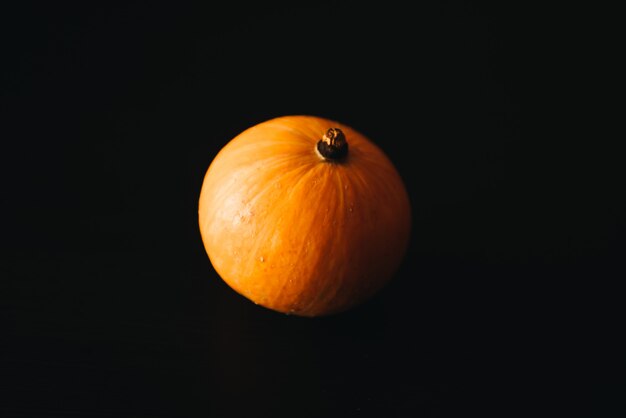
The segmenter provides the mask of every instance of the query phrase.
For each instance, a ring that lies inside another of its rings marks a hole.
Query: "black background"
[[[207,3],[130,2],[115,6],[105,2],[22,3],[1,9],[2,65],[0,312],[4,326],[0,349],[0,417],[305,417],[624,416],[623,352],[619,342],[625,236],[624,189],[617,180],[620,156],[584,133],[590,114],[576,111],[587,86],[582,68],[587,19],[569,20],[562,11],[441,1],[404,7],[350,2],[252,5],[234,2],[217,8]],[[203,249],[197,226],[197,200],[203,176],[217,151],[244,128],[284,114],[313,114],[349,123],[380,145],[395,163],[406,183],[413,205],[414,225],[410,249],[397,277],[371,301],[345,314],[314,319],[283,316],[256,306],[229,289],[216,275]]]

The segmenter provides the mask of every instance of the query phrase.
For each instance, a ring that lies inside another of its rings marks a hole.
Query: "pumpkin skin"
[[[406,253],[411,231],[411,207],[406,188],[394,165],[379,147],[353,128],[329,119],[307,115],[280,116],[263,122],[243,131],[223,147],[210,164],[203,181],[198,206],[200,234],[207,254],[216,272],[232,289],[257,304],[281,313],[311,317],[335,314],[359,305],[373,296],[395,275]],[[338,159],[324,158],[316,146],[331,128],[338,128],[348,145],[346,156]]]

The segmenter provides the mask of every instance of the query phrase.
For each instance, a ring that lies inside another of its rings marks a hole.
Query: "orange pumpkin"
[[[410,201],[403,182],[396,168],[380,148],[358,131],[341,123],[316,116],[297,115],[274,118],[248,128],[234,138],[215,156],[204,177],[199,200],[199,225],[203,243],[213,268],[232,289],[259,305],[283,313],[314,317],[342,312],[369,299],[393,277],[405,255],[410,236],[411,222]]]

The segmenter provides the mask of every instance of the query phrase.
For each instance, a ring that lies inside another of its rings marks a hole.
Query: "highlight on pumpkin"
[[[204,177],[198,203],[199,228],[203,244],[211,264],[220,278],[238,294],[261,306],[277,312],[307,317],[326,316],[352,309],[373,297],[394,277],[406,253],[411,232],[411,210],[409,197],[402,180],[393,163],[375,143],[354,128],[336,121],[309,115],[294,115],[274,118],[250,127],[232,138],[212,160]]]

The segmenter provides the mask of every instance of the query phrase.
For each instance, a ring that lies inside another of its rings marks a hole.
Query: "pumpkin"
[[[206,171],[200,192],[198,210],[201,238],[211,264],[222,279],[235,291],[258,305],[282,313],[311,317],[335,314],[359,305],[370,298],[388,283],[398,270],[407,250],[411,226],[411,211],[409,197],[398,170],[378,145],[350,126],[325,118],[308,115],[291,115],[277,117],[249,127],[229,141],[217,154]]]

